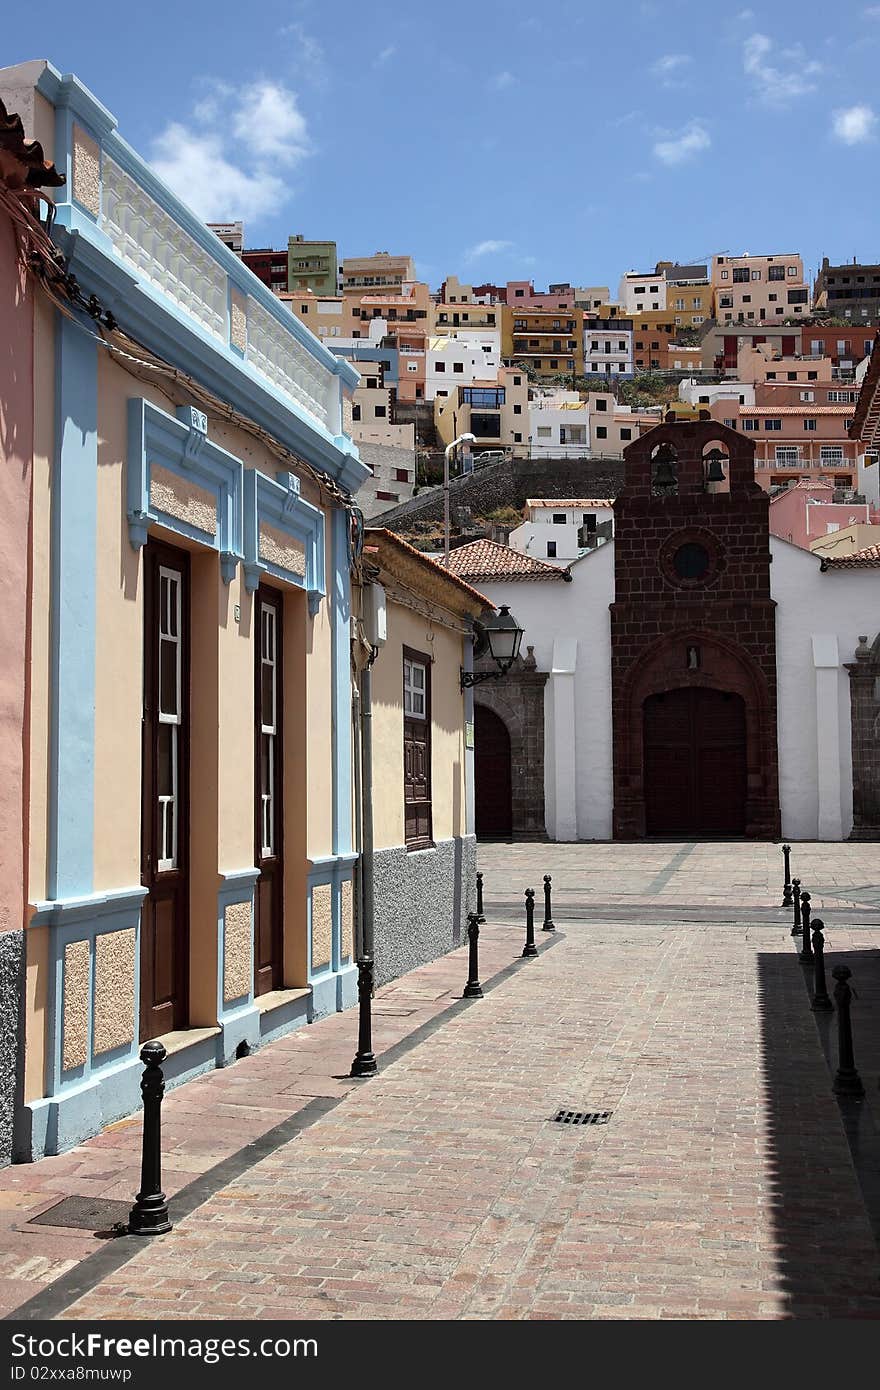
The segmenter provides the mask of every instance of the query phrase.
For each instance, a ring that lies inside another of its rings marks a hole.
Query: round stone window
[[[708,575],[711,565],[710,555],[705,546],[695,541],[689,541],[679,546],[675,551],[672,557],[672,566],[676,576],[681,580],[699,581]]]

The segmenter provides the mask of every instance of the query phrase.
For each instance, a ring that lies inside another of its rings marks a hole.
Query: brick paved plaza
[[[139,1121],[125,1121],[68,1155],[0,1172],[4,1310],[41,1318],[601,1318],[768,1319],[880,1316],[880,1259],[876,1242],[880,1108],[880,870],[874,845],[794,845],[792,860],[826,922],[828,966],[850,963],[858,995],[853,1011],[856,1058],[867,1092],[864,1102],[838,1102],[831,1090],[836,1024],[813,1013],[781,900],[781,854],[771,844],[484,845],[487,921],[481,940],[485,999],[462,1003],[467,951],[459,951],[377,992],[376,1052],[396,1048],[375,1080],[358,1083],[345,1079],[356,1043],[356,1014],[337,1015],[169,1094],[164,1106],[166,1188],[182,1195],[172,1234],[141,1243],[27,1223],[68,1193],[128,1198],[136,1189]],[[517,964],[523,941],[521,894],[552,872],[557,936],[539,933],[540,958]],[[558,1108],[613,1112],[607,1125],[572,1128],[551,1120]],[[253,1163],[233,1156],[262,1134]]]

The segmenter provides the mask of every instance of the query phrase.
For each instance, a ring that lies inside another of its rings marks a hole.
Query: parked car
[[[472,461],[472,466],[477,467],[491,463],[503,461],[508,458],[508,451],[501,449],[488,449],[480,452],[473,456]]]

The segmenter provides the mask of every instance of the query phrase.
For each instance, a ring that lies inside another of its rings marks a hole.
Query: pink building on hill
[[[809,550],[811,543],[832,532],[854,525],[869,525],[880,519],[880,514],[866,502],[834,501],[835,490],[830,483],[803,480],[771,497],[769,516],[770,534]]]
[[[509,306],[571,311],[574,307],[575,290],[568,284],[550,285],[548,292],[536,292],[532,281],[509,281],[506,288],[506,302]]]

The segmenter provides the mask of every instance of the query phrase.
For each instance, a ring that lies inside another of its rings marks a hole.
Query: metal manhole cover
[[[553,1118],[554,1122],[570,1125],[594,1125],[607,1123],[614,1112],[609,1111],[601,1112],[583,1112],[567,1109],[559,1109]]]
[[[39,1224],[88,1230],[94,1232],[111,1230],[117,1222],[127,1226],[132,1203],[124,1201],[76,1196],[68,1196],[24,1224]]]

